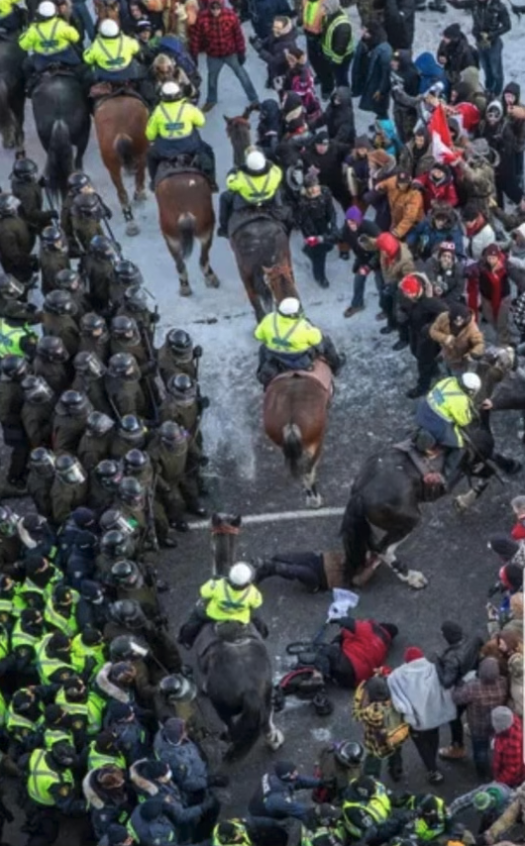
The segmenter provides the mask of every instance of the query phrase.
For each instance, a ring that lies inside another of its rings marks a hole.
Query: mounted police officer
[[[80,42],[80,36],[78,30],[59,17],[57,8],[51,0],[44,0],[37,7],[36,21],[19,37],[19,46],[26,52],[32,52],[32,56],[26,60],[26,70],[30,73],[35,72],[39,74],[51,65],[60,64],[70,66],[80,65],[80,57],[74,46]]]
[[[139,43],[136,39],[123,34],[117,21],[107,18],[100,23],[97,36],[90,46],[84,51],[83,59],[86,64],[94,67],[94,77],[96,81],[105,81],[113,83],[120,83],[135,80],[141,75],[135,58],[141,49]]]
[[[336,351],[331,339],[310,323],[304,315],[299,300],[293,296],[282,300],[277,306],[277,310],[265,316],[254,332],[255,338],[261,342],[257,377],[265,388],[278,373],[288,370],[300,370],[311,369],[314,359],[322,355],[336,376],[346,360],[345,355]]]
[[[238,562],[231,567],[227,577],[210,580],[200,587],[201,601],[196,605],[187,621],[181,628],[178,639],[188,650],[192,647],[204,625],[209,622],[236,622],[247,627],[251,622],[264,638],[268,633],[266,625],[254,612],[262,605],[262,596],[253,583],[254,572],[251,566],[244,562]]]
[[[220,195],[219,218],[219,229],[217,234],[221,237],[228,237],[228,222],[233,212],[247,209],[251,209],[270,213],[280,210],[282,215],[283,207],[279,189],[282,179],[282,170],[276,165],[268,161],[265,156],[260,150],[253,148],[246,155],[245,165],[231,173],[227,178],[227,190]]]
[[[182,90],[177,83],[171,81],[163,84],[160,97],[161,101],[150,116],[146,129],[146,137],[152,143],[148,152],[148,172],[153,186],[158,166],[163,159],[174,159],[179,156],[200,154],[199,165],[212,184],[213,189],[217,190],[215,179],[215,158],[212,148],[201,139],[198,129],[204,126],[206,121],[204,114],[199,109],[184,98]]]
[[[442,483],[446,485],[447,490],[451,490],[461,477],[461,465],[466,453],[463,436],[461,430],[469,425],[477,415],[473,402],[482,387],[481,380],[477,374],[467,372],[458,377],[448,377],[438,382],[425,397],[420,400],[416,412],[416,424],[431,435],[437,443],[447,449]]]

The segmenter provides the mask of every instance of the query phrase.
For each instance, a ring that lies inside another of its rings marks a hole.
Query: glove
[[[358,272],[361,275],[366,276],[370,273],[370,269],[369,267],[365,265],[360,268]]]
[[[239,63],[241,66],[245,64],[246,58],[246,54],[244,53],[238,53],[237,56]]]
[[[199,345],[198,345],[194,347],[193,352],[193,358],[198,358],[202,357],[203,353],[203,348]]]
[[[208,397],[204,396],[199,398],[201,411],[210,407],[210,401]]]

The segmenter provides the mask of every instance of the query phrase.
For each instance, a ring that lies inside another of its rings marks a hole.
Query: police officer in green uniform
[[[115,735],[109,730],[104,730],[90,743],[87,751],[86,760],[87,770],[90,771],[108,765],[113,765],[123,770],[126,770],[126,764],[125,757],[119,752],[116,741]]]
[[[4,574],[14,572],[14,564],[20,559],[23,548],[23,545],[17,532],[18,515],[8,506],[0,505],[0,572]]]
[[[66,291],[55,289],[46,296],[43,304],[42,321],[44,334],[61,338],[69,355],[72,359],[78,352],[80,339],[79,323],[79,317],[76,306],[70,293]]]
[[[20,202],[20,215],[27,223],[30,229],[35,233],[39,232],[58,218],[58,213],[54,210],[43,210],[43,199],[42,180],[37,180],[38,170],[36,163],[24,156],[15,160],[10,180],[12,193]]]
[[[44,706],[40,690],[29,687],[20,689],[15,692],[8,707],[5,726],[10,740],[14,747],[14,755],[16,759],[37,745],[42,735],[44,716]]]
[[[44,748],[50,749],[57,743],[66,743],[76,748],[74,736],[71,726],[71,717],[59,704],[51,703],[44,708],[44,724],[42,738],[42,744]]]
[[[71,268],[68,250],[68,244],[66,236],[63,230],[57,224],[45,227],[40,236],[40,251],[39,256],[41,275],[41,289],[44,296],[56,288],[55,280],[58,273],[63,270]]]
[[[51,492],[51,497],[53,513],[53,519],[56,524],[62,524],[76,508],[87,503],[88,489],[87,476],[79,461],[70,454],[62,454],[57,457],[55,465],[55,476]]]
[[[101,669],[108,659],[106,654],[107,648],[101,632],[88,626],[78,633],[72,640],[71,655],[72,663],[77,672],[85,678],[90,678]]]
[[[27,684],[37,683],[38,679],[36,664],[36,650],[46,630],[42,613],[39,609],[25,608],[17,620],[11,633],[11,646],[16,662],[16,670],[19,680],[23,679]]]
[[[53,449],[56,454],[67,453],[76,454],[81,437],[84,433],[88,417],[93,410],[93,406],[85,393],[75,390],[66,390],[61,395],[56,405],[53,421]]]
[[[266,160],[265,156],[260,150],[252,149],[246,155],[245,165],[231,173],[227,178],[227,190],[220,195],[218,236],[223,237],[228,237],[228,222],[233,212],[248,209],[259,212],[263,211],[275,214],[280,210],[282,218],[283,207],[282,201],[278,192],[282,179],[282,170],[276,165]]]
[[[161,379],[167,384],[171,377],[184,373],[197,382],[198,376],[198,364],[203,352],[202,347],[194,344],[189,333],[181,329],[173,329],[168,331],[163,344],[159,349],[157,358]]]
[[[44,636],[36,650],[36,660],[41,684],[63,684],[66,679],[76,675],[71,658],[71,640],[59,630]]]
[[[29,453],[29,443],[21,419],[21,412],[24,402],[24,394],[21,383],[30,370],[27,360],[21,355],[6,354],[0,360],[0,422],[2,426],[4,444],[11,448],[11,452],[7,474],[8,483],[22,490],[25,486],[25,482],[27,474],[27,464]]]
[[[36,256],[30,255],[36,239],[25,220],[19,215],[20,201],[10,193],[1,193],[0,198],[0,254],[2,258],[2,266],[5,274],[11,274],[24,285],[32,281],[33,273],[38,269],[38,261]]]
[[[47,558],[39,556],[30,556],[25,562],[25,580],[17,587],[15,603],[20,612],[25,608],[36,608],[43,613],[47,602],[50,597],[56,585],[62,578],[61,572]]]
[[[53,453],[44,447],[37,447],[31,451],[29,458],[29,470],[26,484],[28,496],[31,498],[38,512],[48,520],[52,519],[51,501],[50,496],[54,475],[54,464],[55,458]]]
[[[78,592],[63,584],[57,584],[54,588],[51,597],[47,600],[44,612],[44,619],[49,630],[54,631],[60,631],[70,639],[73,639],[79,630],[76,618],[75,608],[80,598]]]
[[[72,729],[75,739],[76,748],[83,748],[89,737],[93,737],[101,731],[105,704],[95,692],[91,690],[83,679],[77,676],[71,676],[64,681],[55,698],[55,702],[72,717]]]

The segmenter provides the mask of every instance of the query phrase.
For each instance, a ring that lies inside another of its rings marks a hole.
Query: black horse
[[[56,73],[45,73],[35,87],[32,94],[33,112],[39,139],[47,154],[46,175],[50,191],[54,195],[65,196],[67,189],[67,179],[73,169],[83,170],[83,157],[88,143],[91,123],[89,106],[86,95],[79,80],[69,71],[60,71]],[[76,156],[72,149],[76,146]]]
[[[400,579],[415,588],[424,587],[428,582],[421,572],[407,569],[397,558],[396,549],[410,534],[421,520],[421,504],[430,499],[420,471],[407,453],[393,445],[367,459],[353,483],[342,523],[341,531],[349,576],[361,580],[365,572],[371,573],[381,562],[387,563]],[[462,510],[468,508],[479,497],[499,468],[509,474],[516,474],[521,468],[521,463],[495,452],[488,411],[481,411],[478,421],[467,428],[468,447],[463,460],[462,471],[469,484],[469,491],[455,498],[455,505]],[[521,400],[514,385],[520,374],[503,372],[502,361],[510,368],[513,360],[505,358],[507,351],[503,348],[483,374],[484,387],[488,384],[495,385],[492,402],[494,410],[525,408],[525,372],[521,377]],[[444,495],[443,489],[437,489],[434,498]]]
[[[197,639],[195,646],[198,657],[198,666],[204,680],[203,686],[219,717],[227,728],[231,744],[226,754],[229,760],[238,759],[248,753],[262,733],[267,743],[274,751],[284,743],[284,735],[273,725],[272,712],[272,669],[265,643],[258,637],[246,633],[246,628],[234,623],[227,623],[217,627],[207,624]],[[212,518],[212,577],[221,578],[235,561],[235,551],[242,518],[215,514]]]
[[[22,70],[25,54],[20,48],[16,39],[6,38],[0,40],[0,131],[4,148],[9,149],[17,147],[22,150],[24,141],[23,125],[24,121],[25,93],[25,84],[24,75]]]

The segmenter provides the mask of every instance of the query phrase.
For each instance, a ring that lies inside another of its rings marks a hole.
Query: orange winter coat
[[[405,192],[399,189],[396,176],[392,176],[376,185],[377,190],[384,192],[387,196],[392,220],[391,232],[397,239],[403,239],[413,227],[424,218],[424,205],[421,191],[411,186]]]

